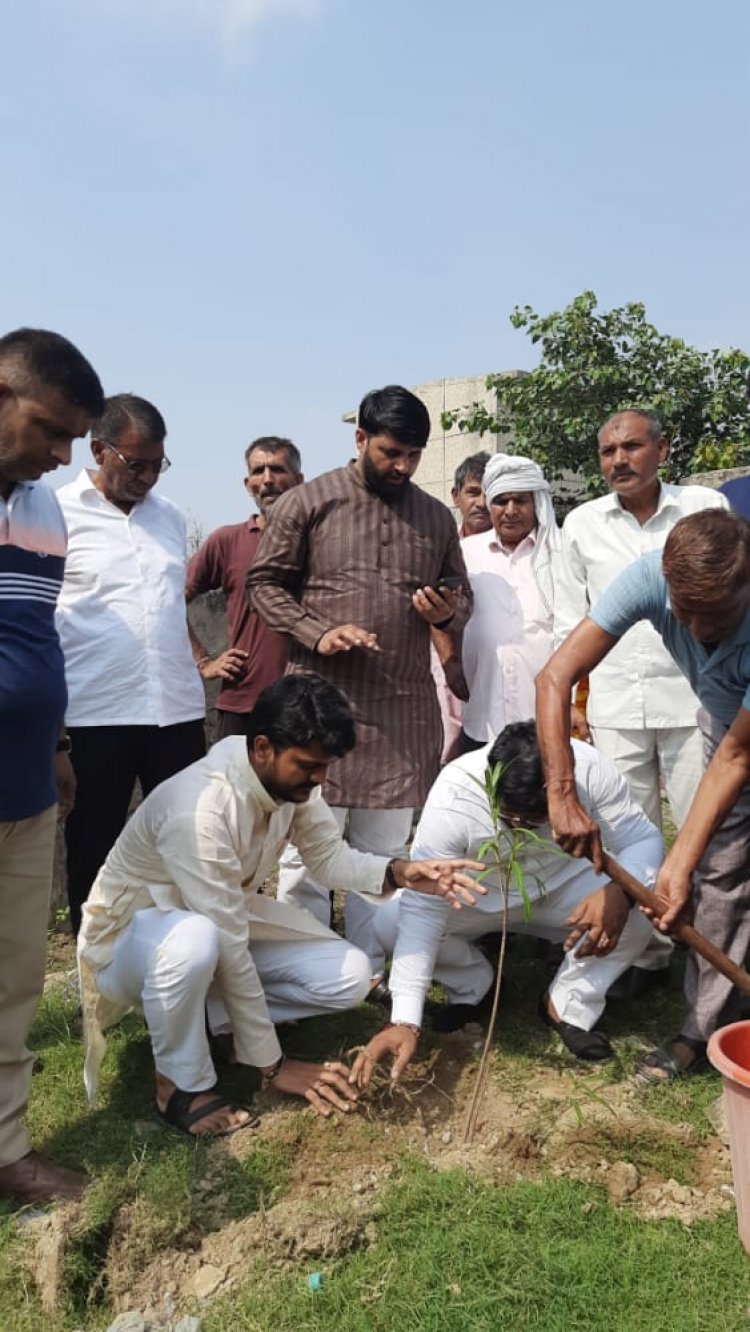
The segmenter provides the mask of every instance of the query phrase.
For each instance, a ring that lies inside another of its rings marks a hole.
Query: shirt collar
[[[492,527],[487,534],[480,534],[488,537],[487,545],[491,549],[500,551],[510,558],[534,548],[537,543],[538,531],[538,525],[513,549],[509,550],[504,547]]]
[[[656,516],[668,507],[680,508],[678,496],[679,487],[672,487],[660,481],[660,491],[656,510],[652,517]],[[605,515],[616,514],[624,514],[630,512],[624,508],[618,494],[611,490],[602,498],[601,507]]]
[[[100,502],[110,508],[114,508],[126,518],[130,515],[122,510],[105,497],[95,484],[93,478],[93,470],[84,467],[79,474],[70,485],[71,492],[80,496],[91,494]],[[153,500],[153,494],[150,490],[143,499],[133,502],[133,509],[142,509],[148,502]]]
[[[248,793],[255,799],[264,813],[271,814],[275,813],[285,802],[280,803],[275,801],[263,785],[249,760],[245,748],[241,762],[241,769],[247,788]]]
[[[245,751],[241,760],[241,772],[249,794],[255,799],[264,813],[271,815],[288,806],[294,813],[299,807],[295,802],[283,801],[276,801],[265,788],[249,760]],[[311,792],[309,800],[321,799],[321,786],[316,786]]]

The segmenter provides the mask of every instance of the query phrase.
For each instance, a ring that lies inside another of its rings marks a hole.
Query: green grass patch
[[[655,1138],[652,1132],[622,1131],[599,1124],[596,1130],[596,1150],[611,1161],[624,1160],[632,1163],[641,1174],[655,1174],[668,1180],[673,1179],[681,1184],[691,1185],[697,1182],[698,1172],[695,1154],[691,1146],[672,1138]]]
[[[459,1172],[438,1175],[413,1165],[387,1194],[375,1246],[325,1267],[325,1287],[317,1294],[307,1290],[307,1277],[313,1266],[289,1276],[267,1275],[240,1293],[215,1305],[205,1318],[203,1332],[303,1332],[321,1329],[331,1332],[479,1332],[516,1329],[556,1332],[726,1332],[746,1328],[749,1289],[747,1260],[738,1243],[734,1215],[687,1229],[675,1222],[646,1223],[608,1206],[599,1190],[567,1181],[520,1185],[502,1191]]]
[[[127,1261],[135,1275],[161,1248],[194,1246],[204,1234],[273,1203],[286,1187],[294,1149],[294,1143],[266,1143],[247,1129],[249,1149],[241,1159],[227,1153],[225,1140],[192,1140],[159,1127],[153,1115],[153,1067],[149,1040],[141,1019],[131,1016],[110,1032],[108,1054],[102,1072],[99,1103],[93,1111],[86,1104],[82,1081],[82,1048],[76,1025],[77,1002],[53,990],[41,1003],[31,1035],[31,1047],[41,1055],[41,1071],[34,1077],[27,1121],[32,1140],[47,1155],[63,1164],[86,1169],[92,1178],[82,1213],[67,1249],[63,1282],[65,1304],[73,1321],[107,1306],[106,1256],[114,1225],[128,1217]],[[66,1324],[41,1321],[42,1316],[22,1272],[20,1257],[24,1238],[11,1219],[12,1203],[0,1203],[0,1224],[6,1218],[5,1246],[0,1274],[0,1329],[23,1329],[24,1323],[14,1321],[20,1289],[31,1312],[28,1326],[37,1332]],[[258,1085],[252,1073],[237,1071],[224,1081],[241,1101]]]

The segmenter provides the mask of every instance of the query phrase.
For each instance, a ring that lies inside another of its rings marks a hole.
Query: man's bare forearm
[[[570,744],[570,699],[572,686],[575,682],[563,664],[561,668],[557,659],[560,654],[556,652],[536,679],[536,717],[538,742],[546,779],[548,794],[550,799],[575,792],[573,760]]]

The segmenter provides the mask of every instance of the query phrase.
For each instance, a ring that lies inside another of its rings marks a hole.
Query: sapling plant
[[[464,1132],[464,1142],[471,1143],[475,1134],[479,1110],[486,1087],[491,1049],[494,1037],[507,944],[509,899],[512,891],[516,889],[521,899],[526,923],[531,919],[533,903],[526,885],[528,874],[521,862],[522,855],[537,848],[563,855],[558,847],[529,827],[511,825],[501,814],[502,790],[506,793],[506,775],[513,764],[499,762],[486,768],[483,782],[474,779],[483,789],[488,803],[492,825],[492,834],[477,849],[477,859],[486,865],[477,877],[479,882],[492,875],[501,894],[502,906],[500,935],[501,941],[489,1021]],[[531,876],[542,894],[545,887],[536,876]]]

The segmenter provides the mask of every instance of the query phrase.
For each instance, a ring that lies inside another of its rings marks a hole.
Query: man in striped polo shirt
[[[33,1059],[25,1043],[44,980],[46,939],[56,820],[73,806],[74,781],[62,729],[66,700],[63,660],[53,616],[63,575],[67,533],[55,494],[39,481],[44,474],[70,462],[72,439],[84,435],[103,405],[103,392],[95,371],[77,349],[62,336],[42,330],[21,329],[0,338],[0,731],[3,761],[0,767],[0,1197],[11,1196],[24,1204],[81,1196],[86,1177],[51,1163],[32,1150],[21,1121],[28,1094]]]

